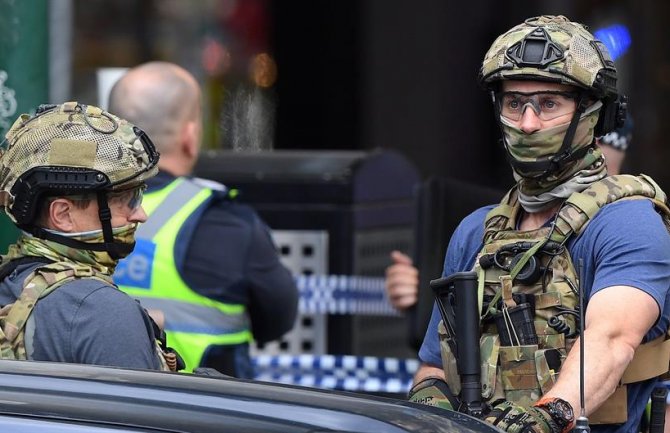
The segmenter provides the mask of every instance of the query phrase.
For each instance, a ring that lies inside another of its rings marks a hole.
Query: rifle
[[[445,327],[449,335],[450,349],[456,358],[457,368],[461,383],[461,393],[460,397],[467,414],[477,417],[481,416],[484,408],[481,392],[481,367],[479,337],[480,339],[477,275],[475,272],[459,272],[446,277],[430,281],[430,286],[434,293],[437,305]]]

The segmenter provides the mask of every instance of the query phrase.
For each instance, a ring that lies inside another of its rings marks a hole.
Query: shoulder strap
[[[670,217],[666,195],[656,183],[648,176],[617,175],[607,177],[595,183],[582,192],[573,193],[564,203],[558,213],[553,231],[551,236],[551,240],[561,243],[574,234],[579,235],[600,209],[606,205],[622,199],[650,199],[661,213],[667,222]]]
[[[504,196],[499,205],[488,212],[485,219],[484,240],[485,244],[491,240],[497,232],[508,229],[513,229],[519,207],[518,204],[518,194],[515,186]]]
[[[45,257],[29,256],[25,256],[19,258],[13,259],[5,263],[0,266],[0,281],[4,280],[8,276],[16,269],[20,266],[24,264],[35,263],[45,263],[43,264],[53,263],[53,261]]]
[[[85,277],[98,279],[110,285],[109,280],[100,276],[89,267],[61,262],[36,267],[24,281],[23,289],[18,299],[12,304],[4,306],[0,311],[1,324],[0,335],[0,347],[3,351],[0,355],[3,358],[9,357],[8,348],[15,354],[19,351],[19,360],[25,358],[25,348],[23,344],[23,338],[19,338],[26,323],[34,308],[37,301],[46,296],[62,285],[77,278]]]

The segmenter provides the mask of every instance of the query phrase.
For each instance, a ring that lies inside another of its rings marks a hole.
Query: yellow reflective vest
[[[248,315],[245,306],[241,304],[226,304],[201,295],[189,287],[178,272],[174,253],[178,234],[185,223],[212,200],[214,191],[186,178],[178,178],[160,190],[145,194],[143,206],[149,217],[146,223],[141,224],[136,233],[136,245],[132,254],[120,262],[114,275],[114,280],[124,292],[139,300],[145,309],[161,311],[165,319],[164,327],[167,337],[167,345],[175,349],[186,362],[186,371],[191,371],[200,365],[205,350],[212,345],[233,345],[247,343],[252,340]]]

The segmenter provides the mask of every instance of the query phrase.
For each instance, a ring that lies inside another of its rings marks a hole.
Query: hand
[[[495,426],[504,431],[511,433],[561,433],[562,431],[554,421],[549,413],[543,409],[538,407],[532,407],[528,408],[516,405],[508,401],[502,401],[494,406],[493,409],[483,418],[486,422]]]
[[[430,376],[425,378],[411,388],[408,397],[409,401],[426,405],[437,407],[448,410],[461,410],[461,402],[459,398],[452,393],[447,383],[442,378]]]
[[[404,310],[412,306],[417,302],[419,278],[417,268],[413,266],[412,259],[408,256],[398,251],[392,251],[391,258],[394,263],[386,269],[386,275],[385,286],[388,297],[393,307],[399,310]]]

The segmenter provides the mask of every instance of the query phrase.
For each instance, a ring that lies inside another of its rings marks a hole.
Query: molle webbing
[[[593,184],[582,192],[573,194],[562,204],[552,225],[537,232],[545,232],[544,239],[527,239],[536,243],[531,250],[536,250],[549,240],[563,245],[572,237],[580,234],[601,208],[618,200],[639,199],[650,199],[661,216],[666,227],[670,230],[670,210],[667,203],[667,196],[653,180],[647,176],[618,175],[605,178]],[[592,424],[622,423],[627,419],[626,384],[654,378],[668,371],[670,363],[670,339],[665,335],[650,342],[641,345],[636,349],[634,357],[624,373],[619,386],[614,394],[607,400],[603,406],[590,417]],[[496,245],[504,244],[508,238],[511,242],[528,237],[533,232],[518,232],[515,225],[519,218],[521,207],[518,202],[518,192],[514,187],[503,199],[499,206],[490,211],[486,217],[484,237],[484,251],[491,255]],[[527,261],[529,255],[533,255],[530,248],[521,260],[508,270],[509,274],[506,278],[513,280],[516,273]],[[513,371],[503,374],[503,380],[512,381]],[[482,359],[494,368],[493,359]],[[536,328],[538,323],[547,320],[536,316]],[[500,275],[500,281],[504,280],[504,275]],[[480,281],[480,292],[484,284]],[[515,281],[514,286],[520,283]]]
[[[518,206],[518,192],[515,187],[505,195],[500,204],[488,212],[485,219],[485,229],[483,241],[486,244],[493,240],[496,233],[503,230],[513,230],[515,222],[520,211],[520,206]]]
[[[562,243],[571,236],[580,234],[595,215],[602,207],[617,200],[626,199],[650,199],[663,214],[670,216],[666,195],[652,178],[642,174],[640,176],[624,175],[609,176],[595,183],[582,192],[574,193],[565,201],[558,213],[553,231],[550,239],[557,242]],[[516,187],[507,193],[499,205],[487,214],[485,225],[484,243],[491,241],[496,233],[503,230],[513,230],[520,208],[517,204],[518,200],[518,195]]]
[[[558,242],[562,242],[573,234],[579,235],[597,212],[604,206],[617,200],[646,198],[652,200],[657,209],[663,212],[666,216],[670,215],[670,211],[666,203],[667,197],[657,184],[649,177],[645,175],[636,176],[626,175],[618,175],[605,178],[595,183],[587,189],[580,193],[573,193],[566,201],[558,213],[551,239]]]

